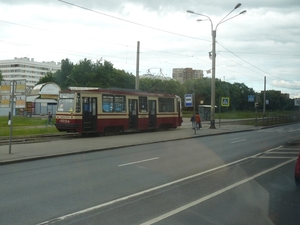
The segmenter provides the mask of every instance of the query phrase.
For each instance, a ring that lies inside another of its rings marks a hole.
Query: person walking
[[[192,115],[190,119],[190,120],[192,123],[192,129],[195,129],[196,127],[194,115]]]
[[[46,127],[51,124],[53,126],[54,125],[52,121],[52,115],[50,111],[48,113],[48,119],[46,125]]]
[[[197,111],[195,117],[196,125],[196,129],[198,129],[198,131],[201,127],[201,118],[198,112]]]
[[[8,117],[8,126],[12,125],[11,124],[11,112],[9,112]]]

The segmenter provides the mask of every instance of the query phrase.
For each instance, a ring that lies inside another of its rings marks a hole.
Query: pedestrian
[[[48,113],[48,119],[46,125],[46,127],[51,124],[53,127],[52,116],[52,115],[50,111]]]
[[[195,129],[195,119],[193,114],[190,119],[190,120],[192,123],[192,129]]]
[[[11,112],[9,112],[8,117],[8,124],[10,127],[11,123]]]
[[[198,129],[198,130],[202,127],[201,124],[201,119],[199,113],[197,112],[195,116],[196,125],[196,129]]]

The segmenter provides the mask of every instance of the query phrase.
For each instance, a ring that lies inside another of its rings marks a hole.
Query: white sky
[[[159,75],[161,70],[164,76],[172,77],[172,68],[189,68],[205,70],[211,69],[211,62],[208,55],[212,47],[211,26],[209,21],[196,21],[206,18],[185,12],[190,10],[210,17],[215,28],[219,21],[231,11],[239,2],[229,0],[225,1],[215,0],[113,0],[107,1],[85,0],[68,0],[64,1],[54,0],[0,0],[0,60],[22,57],[34,58],[35,61],[54,61],[59,62],[63,59],[68,58],[74,63],[85,58],[95,61],[101,59],[109,61],[118,69],[122,69],[136,75],[136,60],[137,42],[140,41],[140,75],[148,73]],[[236,82],[244,83],[259,93],[264,87],[264,75],[267,80],[267,90],[280,90],[284,93],[289,93],[291,98],[300,98],[300,0],[244,0],[239,8],[232,12],[228,18],[246,10],[246,14],[240,15],[222,24],[217,27],[216,64],[216,78],[232,83]],[[204,72],[205,77],[212,76]]]

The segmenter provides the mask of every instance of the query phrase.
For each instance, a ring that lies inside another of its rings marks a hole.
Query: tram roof
[[[61,92],[82,92],[89,93],[87,92],[98,93],[123,94],[141,95],[148,96],[156,96],[173,97],[177,96],[173,94],[159,93],[155,93],[147,92],[139,90],[132,89],[118,88],[107,88],[89,87],[70,87],[66,90],[62,90]]]

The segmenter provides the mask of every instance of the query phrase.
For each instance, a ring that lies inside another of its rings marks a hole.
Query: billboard
[[[2,95],[1,98],[1,107],[10,107],[10,95]]]
[[[10,94],[11,92],[11,81],[1,81],[1,94]]]

